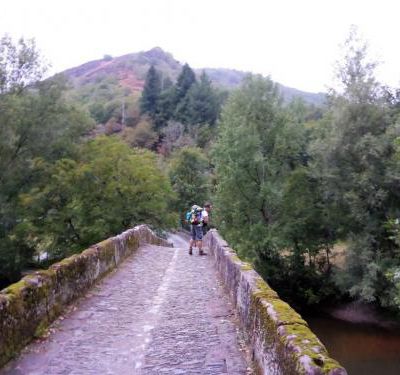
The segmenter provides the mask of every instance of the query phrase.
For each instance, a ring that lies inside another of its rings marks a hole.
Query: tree
[[[125,128],[122,137],[131,147],[138,147],[147,148],[151,149],[154,145],[158,139],[157,134],[154,132],[152,124],[146,119],[142,119],[134,128],[129,127]]]
[[[167,126],[168,121],[172,119],[175,109],[175,90],[174,86],[169,87],[162,91],[158,103],[158,107],[157,112],[154,118],[153,118],[156,129],[159,129]]]
[[[207,200],[209,192],[208,161],[200,149],[193,147],[184,147],[176,152],[173,156],[170,163],[169,174],[173,189],[177,196],[177,198],[174,209],[179,212],[182,224],[184,221],[184,213],[194,204],[201,205]]]
[[[191,87],[196,81],[195,73],[193,71],[188,64],[185,64],[182,69],[181,73],[178,77],[175,87],[175,104],[178,105],[178,104],[186,95]]]
[[[219,135],[212,152],[215,168],[216,190],[214,197],[215,213],[218,227],[229,242],[238,250],[239,254],[254,262],[257,269],[270,284],[278,289],[281,295],[298,306],[317,303],[332,292],[332,286],[324,280],[326,268],[320,268],[316,258],[320,252],[326,252],[331,244],[325,237],[324,207],[321,203],[320,190],[308,168],[308,156],[306,151],[308,141],[306,128],[299,119],[302,115],[282,107],[281,100],[277,87],[271,80],[256,76],[249,76],[239,90],[231,95],[223,109],[218,129]]]
[[[188,64],[185,64],[182,69],[181,73],[178,77],[173,93],[173,109],[174,107],[173,118],[174,120],[184,122],[187,118],[188,93],[193,84],[195,84],[196,80],[195,74]]]
[[[167,76],[163,78],[162,83],[162,91],[165,91],[171,89],[173,87],[173,83],[170,77],[168,76]]]
[[[15,46],[7,36],[0,41],[1,70],[0,119],[0,167],[2,172],[0,178],[0,284],[17,280],[21,271],[31,260],[34,249],[30,247],[22,233],[17,229],[17,225],[22,223],[29,209],[23,209],[20,205],[19,196],[33,188],[43,176],[36,172],[32,169],[37,157],[49,162],[65,157],[71,157],[75,154],[80,138],[91,125],[89,118],[78,108],[64,98],[65,81],[60,75],[40,83],[35,81],[44,69],[40,57],[35,48],[34,42],[25,42],[21,40]]]
[[[161,79],[159,74],[156,70],[153,65],[149,69],[147,73],[145,83],[140,101],[140,108],[142,114],[147,114],[153,118],[156,114],[158,109],[159,101],[161,90]]]
[[[173,225],[176,219],[169,206],[173,195],[168,179],[158,168],[156,156],[148,150],[133,149],[118,139],[104,136],[95,139],[81,146],[79,160],[63,159],[51,164],[39,161],[37,168],[48,179],[42,179],[41,184],[25,194],[21,198],[24,207],[29,207],[30,214],[23,224],[35,240],[30,243],[30,247],[39,248],[42,242],[46,242],[50,253],[58,258],[80,251],[86,247],[135,225],[144,223],[161,228],[167,228]]]
[[[312,144],[313,168],[316,177],[322,180],[325,202],[337,228],[338,237],[346,240],[348,244],[345,269],[337,274],[337,283],[352,296],[370,302],[378,300],[382,304],[391,305],[389,296],[392,287],[385,275],[389,265],[399,264],[400,259],[395,257],[397,246],[391,238],[385,223],[399,215],[400,196],[398,189],[400,175],[392,163],[394,152],[393,138],[398,136],[390,106],[386,99],[383,87],[375,80],[374,73],[375,63],[367,60],[367,45],[358,39],[356,31],[353,29],[346,43],[346,52],[344,60],[339,66],[338,77],[342,85],[342,92],[331,91],[329,110],[323,121],[322,137]]]
[[[219,100],[206,74],[203,72],[200,78],[200,81],[192,84],[185,97],[179,102],[176,112],[177,120],[189,125],[194,124],[205,124],[214,125],[216,121],[219,111]]]
[[[36,47],[34,39],[26,40],[21,37],[15,45],[11,39],[7,34],[0,39],[0,94],[9,93],[19,93],[27,86],[40,80],[42,77],[47,67],[42,61],[41,57]]]
[[[271,80],[260,77],[249,76],[244,82],[240,90],[234,92],[223,109],[219,126],[219,135],[213,151],[213,160],[217,182],[214,208],[219,219],[219,226],[228,240],[238,245],[239,252],[247,241],[264,243],[266,236],[266,228],[274,221],[277,205],[280,200],[279,178],[280,170],[277,160],[273,159],[276,134],[285,123],[285,119],[281,110],[280,101],[277,88]],[[253,257],[255,253],[246,253],[248,257]]]

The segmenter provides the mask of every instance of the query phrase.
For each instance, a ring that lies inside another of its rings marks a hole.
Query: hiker
[[[202,248],[202,244],[203,232],[207,227],[209,223],[209,213],[212,209],[212,205],[207,201],[204,205],[204,209],[196,205],[192,206],[191,212],[187,214],[191,225],[191,237],[189,247],[189,254],[192,255],[193,253],[193,246],[197,246],[199,250],[199,255],[205,255]]]
[[[204,207],[203,212],[202,210],[203,224],[203,235],[205,235],[208,231],[210,229],[209,226],[209,213],[211,212],[212,208],[212,206],[210,202],[206,202],[203,207]]]

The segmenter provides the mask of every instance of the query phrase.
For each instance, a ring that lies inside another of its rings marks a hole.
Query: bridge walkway
[[[243,343],[233,308],[222,286],[209,256],[187,255],[187,238],[176,234],[169,237],[176,247],[172,248],[144,245],[114,272],[105,278],[63,316],[52,325],[47,338],[35,341],[24,350],[23,354],[0,371],[1,375],[29,375],[144,374],[251,374],[247,350]]]

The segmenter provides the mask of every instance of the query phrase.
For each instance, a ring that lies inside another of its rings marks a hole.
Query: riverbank
[[[400,329],[400,320],[398,320],[387,312],[372,305],[359,301],[355,301],[332,307],[326,307],[322,308],[322,313],[335,319],[351,323],[372,325],[389,329]]]

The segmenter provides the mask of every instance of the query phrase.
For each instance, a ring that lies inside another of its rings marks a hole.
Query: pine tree
[[[140,102],[140,106],[141,114],[148,114],[152,118],[154,118],[157,112],[158,108],[161,91],[161,81],[159,73],[156,70],[152,64],[147,73],[145,83]]]
[[[187,111],[188,115],[187,122],[193,124],[205,124],[214,125],[218,116],[219,108],[219,101],[214,89],[213,88],[211,82],[205,72],[203,72],[198,83],[194,84],[189,91],[187,97],[188,97],[187,104],[188,108]]]
[[[175,109],[173,118],[178,121],[180,121],[187,118],[187,108],[188,100],[187,96],[189,91],[193,84],[195,84],[196,80],[195,74],[188,64],[185,64],[182,69],[181,73],[178,77],[174,90],[173,105]]]
[[[188,64],[185,64],[182,69],[181,73],[178,77],[177,82],[175,88],[175,97],[176,103],[177,103],[185,97],[190,88],[196,81],[195,73],[193,71]]]

